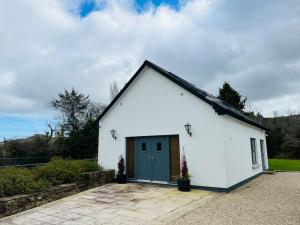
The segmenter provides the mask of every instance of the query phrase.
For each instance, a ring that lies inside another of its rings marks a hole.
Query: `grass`
[[[300,171],[300,160],[296,160],[282,159],[269,159],[269,168],[272,170],[276,170],[293,171]]]

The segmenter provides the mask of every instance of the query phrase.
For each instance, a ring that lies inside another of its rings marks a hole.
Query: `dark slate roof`
[[[103,112],[97,119],[97,122],[101,120],[103,117],[126,90],[144,68],[148,66],[175,83],[199,98],[212,106],[216,113],[220,115],[227,115],[244,122],[264,130],[268,130],[264,126],[260,124],[246,116],[245,116],[243,112],[234,108],[230,105],[222,100],[200,89],[194,85],[174,74],[162,68],[151,62],[146,60],[133,76],[126,84],[124,87]]]

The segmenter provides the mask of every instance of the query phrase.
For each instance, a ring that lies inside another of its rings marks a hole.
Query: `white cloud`
[[[111,81],[115,79],[121,84],[125,83],[143,61],[148,59],[199,85],[203,89],[215,93],[224,80],[230,81],[242,94],[247,96],[252,105],[257,105],[264,114],[271,115],[273,110],[285,111],[287,107],[297,107],[300,97],[298,90],[300,83],[299,73],[300,47],[298,39],[300,35],[300,7],[297,0],[288,3],[281,1],[229,1],[219,0],[185,1],[180,10],[176,11],[165,5],[155,9],[152,5],[144,13],[137,13],[132,1],[110,1],[98,0],[99,5],[106,1],[106,8],[96,11],[81,19],[76,13],[81,0],[44,0],[42,4],[38,0],[16,1],[18,0],[0,1],[0,114],[46,114],[50,112],[45,103],[65,88],[74,87],[87,94],[97,101],[108,101],[108,88]]]
[[[4,72],[0,72],[0,87],[3,92],[6,89],[11,87],[15,81],[16,77],[14,72],[8,71]]]

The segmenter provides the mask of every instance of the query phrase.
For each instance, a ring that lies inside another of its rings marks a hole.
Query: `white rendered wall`
[[[262,161],[260,145],[260,140],[264,140],[264,144],[265,162],[266,168],[268,168],[267,152],[265,132],[262,130],[249,125],[228,116],[224,116],[224,140],[226,160],[227,188],[231,186],[257,174],[262,172]],[[252,162],[250,138],[256,138],[256,143],[257,165],[253,167]]]
[[[221,116],[217,115],[211,106],[150,68],[145,68],[134,82],[119,99],[99,123],[99,153],[98,158],[99,164],[106,168],[117,169],[118,158],[122,153],[126,159],[126,137],[165,135],[179,134],[181,155],[185,151],[191,176],[191,185],[226,188],[258,173],[261,172],[261,165],[258,169],[252,170],[250,143],[250,137],[257,138],[257,153],[260,166],[260,150],[259,139],[265,139],[264,134],[259,130],[253,127],[226,116]],[[184,126],[188,121],[192,126],[192,138],[186,132]],[[112,138],[110,132],[111,128],[117,130],[117,141]],[[266,151],[264,156],[268,157]]]
[[[102,119],[99,124],[99,164],[107,168],[117,168],[118,157],[123,154],[125,158],[126,148],[126,137],[135,136],[167,135],[178,134],[180,139],[180,149],[181,153],[185,152],[191,176],[191,181],[192,185],[216,187],[226,187],[225,159],[224,152],[223,118],[217,115],[210,105],[209,105],[177,85],[150,68],[146,68],[110,110]],[[192,138],[186,132],[184,126],[188,121],[192,126]],[[110,132],[111,128],[117,130],[117,141],[112,138]]]

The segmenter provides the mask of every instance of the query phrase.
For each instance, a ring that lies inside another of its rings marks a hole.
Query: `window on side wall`
[[[251,148],[252,164],[252,165],[256,165],[257,164],[257,160],[256,145],[256,140],[255,138],[251,138],[250,140]]]

